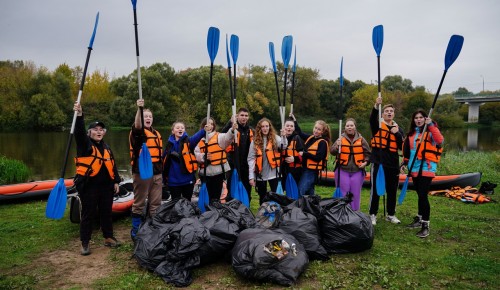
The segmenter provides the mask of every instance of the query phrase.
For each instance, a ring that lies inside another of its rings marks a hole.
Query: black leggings
[[[263,200],[267,193],[267,184],[268,182],[270,186],[270,190],[273,192],[276,192],[277,187],[280,180],[279,178],[275,178],[270,180],[264,181],[256,181],[256,189],[259,196],[259,204],[260,206],[263,202]]]
[[[185,198],[189,201],[191,201],[192,196],[194,188],[194,184],[193,183],[189,184],[180,186],[169,186],[170,196],[171,194],[172,199],[177,199],[181,197]]]
[[[223,188],[223,184],[225,177],[225,175],[226,174],[222,173],[214,176],[208,176],[206,177],[200,176],[201,180],[206,182],[210,202],[212,202],[216,201],[220,202],[221,194]]]
[[[429,221],[430,217],[430,204],[428,198],[428,194],[430,186],[432,181],[432,177],[425,177],[412,177],[413,184],[418,195],[418,215],[422,215],[422,220]]]

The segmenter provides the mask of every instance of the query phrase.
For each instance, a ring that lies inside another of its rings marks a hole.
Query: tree
[[[437,120],[440,127],[460,127],[464,125],[464,123],[460,116],[457,113],[461,105],[457,102],[452,95],[444,95],[439,99],[437,101],[435,107],[434,112],[431,118]]]
[[[457,91],[452,92],[452,95],[472,95],[473,93],[469,91],[465,88],[463,87],[459,87]]]
[[[409,93],[414,91],[415,90],[412,85],[412,81],[408,79],[404,79],[399,75],[394,75],[392,76],[387,76],[382,80],[381,85],[388,91],[393,91],[391,92],[399,91],[403,93]]]

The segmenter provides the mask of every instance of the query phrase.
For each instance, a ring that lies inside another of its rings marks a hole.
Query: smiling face
[[[317,137],[321,137],[324,131],[324,126],[320,124],[317,122],[316,122],[313,129],[313,133],[314,137],[319,138]]]
[[[289,120],[287,121],[286,121],[284,125],[285,133],[288,136],[292,134],[295,130],[295,126],[293,121]]]
[[[352,121],[347,121],[345,124],[345,132],[349,135],[354,135],[356,131],[356,127],[354,122]]]
[[[262,121],[261,124],[261,129],[262,135],[268,136],[267,135],[269,134],[270,128],[270,123],[266,121]]]
[[[150,129],[153,123],[153,115],[151,111],[147,109],[146,108],[143,112],[144,120],[144,127]]]
[[[177,140],[182,137],[185,131],[185,127],[183,123],[179,122],[178,122],[174,124],[172,128],[172,133],[176,139]]]
[[[106,132],[106,130],[100,126],[96,126],[96,127],[89,129],[88,132],[89,137],[95,141],[98,142],[102,141],[103,138]]]
[[[209,119],[209,120],[205,126],[205,131],[209,133],[213,132],[214,128],[214,123],[212,119]]]

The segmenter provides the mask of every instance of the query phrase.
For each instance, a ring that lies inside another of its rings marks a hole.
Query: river
[[[15,133],[0,133],[0,154],[12,159],[22,160],[31,168],[32,172],[31,180],[40,180],[55,179],[59,178],[69,134],[68,132],[17,132]],[[458,129],[447,129],[442,131],[445,138],[445,150],[453,149],[463,151],[475,150],[482,151],[495,151],[500,150],[500,128],[462,128]],[[128,130],[118,131],[109,130],[104,139],[110,146],[114,153],[118,169],[122,177],[127,178],[131,176],[130,169],[129,158],[128,135]],[[74,175],[75,169],[73,158],[75,155],[75,145],[73,140],[65,173],[65,177],[69,177]],[[163,132],[163,137],[165,141],[168,137],[167,132]],[[368,132],[361,132],[365,136],[370,136]],[[334,137],[337,137],[338,132],[332,132]]]

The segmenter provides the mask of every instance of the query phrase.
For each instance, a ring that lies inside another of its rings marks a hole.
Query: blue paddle
[[[230,40],[231,56],[233,60],[233,72],[234,70],[233,84],[234,88],[232,89],[234,90],[233,94],[234,102],[234,106],[233,115],[236,115],[236,94],[237,80],[236,76],[237,72],[237,62],[239,50],[239,37],[236,35],[232,34]]]
[[[295,45],[294,56],[294,62],[292,68],[292,81],[291,96],[290,113],[293,114],[294,96],[295,82],[296,64],[296,47]]]
[[[277,69],[276,65],[275,56],[274,44],[273,42],[269,42],[269,52],[272,65],[275,78],[275,83],[278,100],[279,109],[280,117],[282,113],[281,106],[281,102],[279,89],[277,73]]]
[[[232,82],[231,63],[229,51],[229,48],[228,37],[226,33],[226,54],[228,66],[229,85],[230,93],[232,108],[233,115],[237,114],[236,113],[236,110],[234,96]]]
[[[372,38],[373,46],[376,52],[377,56],[378,78],[378,97],[381,97],[380,64],[380,54],[382,49],[383,43],[383,25],[378,25],[373,28]],[[385,181],[385,175],[382,163],[379,163],[379,165],[376,177],[376,191],[379,196],[384,196],[384,216],[385,214],[385,194],[386,190]],[[379,110],[378,108],[379,116],[379,129],[381,126],[382,119],[381,114],[381,106],[379,103]]]
[[[144,141],[141,148],[138,159],[138,166],[141,179],[147,179],[152,178],[153,174],[153,168],[151,156],[148,147]],[[140,99],[143,99],[142,94],[141,72],[140,65],[139,43],[138,36],[138,29],[136,8],[137,0],[131,0],[133,6],[134,24],[135,38],[136,50],[137,68],[138,90]],[[145,141],[144,130],[144,124],[143,107],[140,107],[141,123],[141,128],[143,132],[143,139]]]
[[[46,217],[53,219],[60,219],[64,216],[65,208],[66,208],[67,194],[66,187],[64,183],[64,177],[68,158],[77,117],[77,113],[75,110],[73,117],[73,119],[65,153],[65,156],[63,164],[60,175],[61,176],[54,188],[51,191],[48,200],[46,208]],[[86,76],[89,61],[97,28],[98,24],[99,17],[99,13],[97,13],[94,26],[93,32],[89,43],[87,55],[84,68],[77,99],[76,103],[80,103]]]
[[[282,128],[284,125],[285,121],[285,113],[286,99],[287,79],[287,75],[289,63],[291,56],[291,55],[293,48],[293,37],[290,35],[288,35],[283,38],[281,51],[285,74],[284,72],[284,88],[283,101],[282,106],[280,110],[281,114]]]
[[[287,176],[285,187],[285,189],[287,197],[297,200],[299,198],[298,187],[295,180],[290,172]]]
[[[337,178],[336,189],[334,192],[333,197],[336,198],[342,198],[342,192],[340,186],[340,165],[341,167],[340,159],[341,149],[342,147],[340,143],[338,150],[337,161],[337,167],[338,169],[336,175],[337,173]],[[342,142],[342,119],[340,119],[339,122],[339,138]]]
[[[464,41],[464,37],[459,35],[452,35],[449,41],[445,55],[445,68],[437,91],[435,96],[430,110],[428,116],[430,119],[434,108],[440,92],[444,79],[449,68],[455,61],[458,57],[461,51]],[[420,147],[423,142],[422,137],[421,140],[418,144],[415,153],[415,155],[411,161],[410,166],[408,169],[408,173],[399,196],[398,201],[399,204],[402,204],[406,195],[410,175],[417,157],[417,152],[419,152]],[[422,132],[420,136],[424,136],[427,129],[427,124],[425,124]]]
[[[213,70],[214,65],[213,64],[217,54],[219,45],[220,33],[219,29],[215,27],[210,27],[208,31],[207,40],[207,48],[211,64],[210,67],[209,90],[207,105],[207,125],[210,119],[210,111],[212,90]],[[206,182],[203,182],[200,190],[199,195],[198,205],[202,213],[205,211],[205,204],[208,204],[209,198],[208,191],[206,186]],[[209,132],[206,133],[205,141],[206,145],[205,149],[204,168],[204,175],[206,179],[206,170],[208,163],[208,137]]]

